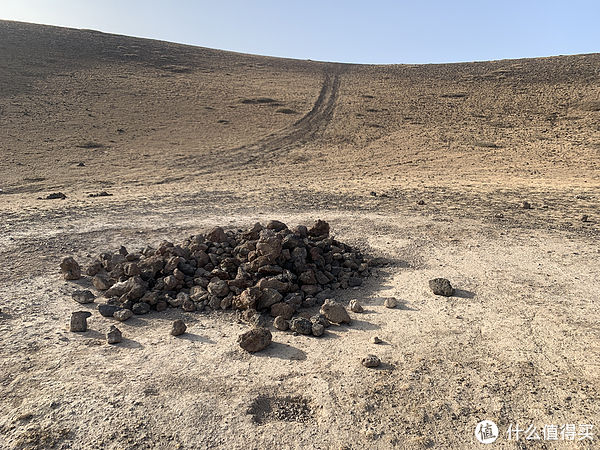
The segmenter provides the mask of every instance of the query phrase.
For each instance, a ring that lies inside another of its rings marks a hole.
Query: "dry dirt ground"
[[[600,182],[600,54],[521,60],[426,66],[356,66],[250,56],[92,32],[0,21],[0,448],[243,448],[476,448],[475,424],[484,418],[496,421],[502,434],[494,446],[504,448],[588,448],[599,441],[514,442],[506,439],[508,425],[600,424],[599,228]],[[337,238],[390,261],[360,288],[338,292],[338,300],[360,299],[366,310],[349,326],[333,327],[320,339],[273,331],[274,343],[262,353],[248,355],[236,345],[236,336],[247,329],[230,313],[155,312],[121,324],[125,342],[109,347],[103,336],[112,321],[93,313],[88,333],[68,332],[69,312],[83,308],[70,298],[70,292],[90,281],[64,282],[57,271],[60,258],[72,255],[84,264],[101,251],[178,240],[212,226],[245,227],[272,219],[308,224],[317,218],[328,219]],[[448,277],[459,290],[454,298],[435,297],[426,282],[437,276]],[[184,318],[190,333],[176,339],[168,334],[174,318]],[[358,360],[367,353],[377,354],[384,364],[378,369],[365,369]],[[382,297],[401,298],[401,308],[384,309]],[[57,190],[67,194],[66,200],[38,200]],[[113,196],[89,198],[102,190]],[[372,345],[375,334],[385,342]],[[519,207],[526,199],[533,209]]]

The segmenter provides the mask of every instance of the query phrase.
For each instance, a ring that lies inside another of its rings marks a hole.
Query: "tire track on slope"
[[[268,156],[273,156],[277,153],[303,145],[322,136],[333,116],[339,91],[341,70],[337,68],[326,70],[324,80],[318,97],[310,111],[291,125],[253,143],[235,148],[227,153],[229,162],[238,165],[242,165],[255,162]]]

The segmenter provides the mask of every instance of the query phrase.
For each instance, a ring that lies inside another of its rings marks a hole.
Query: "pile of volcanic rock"
[[[186,312],[235,309],[240,311],[240,318],[255,325],[265,320],[265,312],[276,318],[275,325],[278,329],[297,328],[304,334],[310,334],[309,325],[298,318],[291,320],[301,308],[322,305],[335,289],[360,286],[369,273],[369,264],[359,251],[331,237],[329,223],[319,220],[310,228],[300,225],[290,229],[281,221],[271,221],[265,226],[257,223],[248,231],[226,231],[219,226],[204,234],[193,235],[179,245],[164,241],[156,248],[148,247],[132,254],[123,247],[116,253],[103,253],[87,267],[86,274],[92,277],[92,284],[107,300],[97,308],[103,316],[126,320],[134,314],[145,314],[152,310],[163,311],[169,308],[181,308]],[[65,279],[78,279],[82,271],[74,258],[65,258],[60,266]],[[88,293],[82,303],[95,300]],[[310,326],[317,324],[316,335],[320,332],[317,317]]]

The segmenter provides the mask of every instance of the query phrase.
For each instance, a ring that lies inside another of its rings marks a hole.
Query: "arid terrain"
[[[600,426],[600,243],[600,54],[438,65],[352,65],[262,57],[73,29],[0,21],[0,449],[233,448],[361,449],[366,448],[476,448],[475,425],[483,419],[494,420],[502,434],[490,448],[592,448],[600,439],[541,441],[507,439],[510,424],[522,427],[571,424]],[[348,326],[332,326],[320,339],[273,329],[273,344],[253,355],[239,348],[236,337],[249,328],[230,311],[188,313],[175,309],[135,317],[119,325],[125,339],[118,345],[107,345],[104,335],[114,321],[97,315],[94,305],[78,305],[70,294],[90,280],[63,281],[58,265],[64,256],[73,256],[85,267],[98,253],[175,241],[219,225],[236,230],[272,219],[295,225],[327,219],[336,238],[372,256],[390,260],[359,287],[335,292],[337,301],[359,300],[366,309]],[[69,332],[70,313],[81,308],[93,311],[87,334]],[[454,297],[433,296],[427,280],[447,277],[458,290]],[[188,323],[188,333],[178,338],[168,334],[174,318]],[[370,353],[378,355],[383,364],[374,370],[362,366],[359,359]],[[393,296],[402,301],[397,309],[384,308],[382,298]],[[53,192],[63,192],[67,199],[41,200]]]

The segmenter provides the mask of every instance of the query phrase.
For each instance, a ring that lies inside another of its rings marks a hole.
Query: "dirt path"
[[[296,147],[302,146],[309,142],[313,143],[321,137],[332,118],[339,91],[341,75],[344,67],[331,64],[329,68],[325,69],[324,78],[320,92],[311,110],[291,125],[259,140],[256,142],[235,148],[227,152],[220,158],[218,163],[222,167],[232,164],[236,166],[244,166],[271,158],[277,154],[282,153]]]

